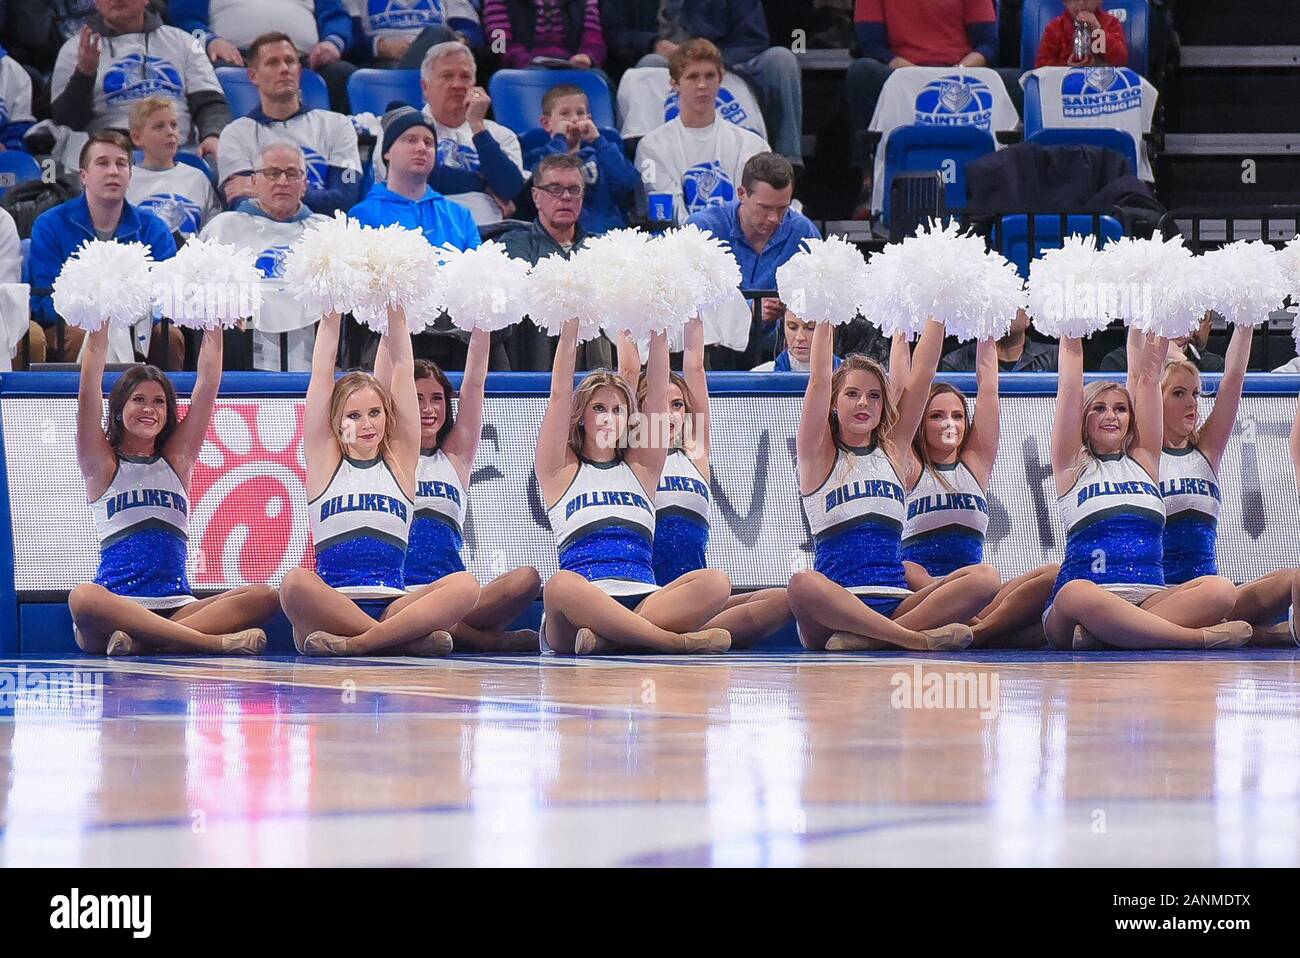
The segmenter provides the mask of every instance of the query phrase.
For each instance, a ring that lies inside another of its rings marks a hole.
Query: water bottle
[[[1090,32],[1087,24],[1077,19],[1074,24],[1073,47],[1073,60],[1081,63],[1090,60]]]

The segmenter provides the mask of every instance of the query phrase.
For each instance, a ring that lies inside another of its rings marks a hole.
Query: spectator
[[[479,233],[472,216],[466,208],[450,201],[428,185],[428,177],[435,163],[437,145],[433,125],[417,108],[400,105],[383,118],[383,136],[380,153],[388,169],[387,184],[374,184],[366,198],[353,207],[349,215],[368,226],[400,225],[421,230],[431,245],[438,246],[448,243],[462,250],[477,247],[480,243]]]
[[[7,0],[6,37],[10,54],[20,63],[35,70],[39,74],[48,75],[53,69],[59,52],[65,42],[77,36],[95,11],[95,0]]]
[[[532,195],[538,211],[537,219],[525,229],[512,230],[501,238],[510,257],[525,260],[533,266],[546,257],[557,254],[565,258],[584,245],[587,235],[580,222],[583,205],[585,179],[582,160],[568,154],[555,154],[542,159],[533,174]],[[517,370],[548,370],[551,365],[556,337],[551,337],[527,318],[515,327],[507,347],[510,354],[510,368]],[[584,345],[586,368],[613,367],[613,356],[611,343],[602,335]]]
[[[80,177],[84,194],[43,212],[34,222],[25,274],[31,289],[31,314],[45,335],[38,341],[34,334],[29,346],[31,362],[44,362],[47,356],[60,361],[74,361],[79,354],[84,332],[69,326],[64,332],[62,352],[58,350],[57,324],[61,321],[53,307],[51,289],[66,260],[85,242],[96,239],[147,245],[155,262],[174,257],[177,248],[167,227],[159,218],[130,204],[125,198],[131,176],[131,145],[125,136],[116,131],[106,130],[93,134],[82,149],[79,159]],[[184,340],[177,328],[170,327],[170,346],[165,357],[159,324],[154,324],[148,355],[151,363],[180,369],[184,356]]]
[[[436,191],[468,208],[479,226],[492,224],[512,215],[525,181],[520,144],[516,135],[505,127],[485,118],[491,102],[486,90],[476,85],[476,64],[468,48],[456,41],[431,46],[421,66],[421,87],[426,100],[425,115],[433,120],[438,142],[436,164],[428,182]]]
[[[348,114],[347,81],[357,66],[341,58],[353,44],[352,21],[340,0],[169,0],[168,19],[187,33],[204,39],[208,58],[214,63],[242,67],[259,37],[274,31],[287,36],[304,65],[320,74],[328,87],[332,110]]]
[[[668,66],[673,54],[692,37],[708,40],[720,49],[726,68],[743,78],[753,88],[771,135],[773,149],[801,167],[802,104],[801,73],[797,58],[787,46],[771,44],[761,0],[606,0],[603,9],[606,38],[624,62],[644,66]]]
[[[1226,366],[1223,356],[1208,351],[1207,347],[1212,325],[1212,314],[1207,312],[1197,330],[1190,335],[1170,340],[1167,360],[1189,360],[1202,372],[1222,372]],[[1127,371],[1127,346],[1120,346],[1103,357],[1099,367],[1100,371]]]
[[[604,64],[606,52],[598,0],[485,0],[483,20],[484,28],[496,47],[503,45],[502,66],[517,69],[535,66],[567,66],[580,69],[598,68]]]
[[[162,95],[174,101],[183,144],[197,142],[200,155],[215,156],[219,134],[230,120],[229,107],[209,61],[196,48],[192,37],[176,27],[164,25],[159,14],[147,8],[149,0],[96,0],[96,10],[76,38],[70,38],[59,51],[51,82],[53,122],[90,133],[109,128],[127,131],[131,106],[147,96]]]
[[[359,197],[361,172],[356,133],[349,118],[333,111],[308,108],[303,104],[300,86],[301,68],[293,42],[286,34],[274,32],[257,37],[249,48],[248,73],[259,93],[260,105],[247,115],[232,122],[222,133],[218,158],[219,180],[227,203],[234,207],[240,200],[255,194],[249,178],[255,168],[263,146],[272,141],[288,141],[300,146],[306,158],[308,175],[306,204],[312,211],[325,214],[349,209]]]
[[[20,238],[13,218],[7,210],[0,208],[0,284],[16,284],[21,282],[23,261]],[[43,344],[44,338],[41,328],[37,323],[29,320],[28,333],[19,346],[19,363],[13,368],[24,368],[30,361],[30,349],[32,344],[38,342]]]
[[[773,359],[755,366],[752,371],[757,372],[808,372],[810,368],[810,358],[813,334],[817,323],[804,321],[791,310],[786,309],[781,327],[784,349]],[[840,355],[833,355],[833,368],[837,368],[843,363]]]
[[[871,149],[862,133],[868,128],[885,84],[895,70],[915,66],[960,67],[994,67],[998,48],[996,13],[993,0],[857,0],[855,23],[859,44],[866,56],[851,63],[845,81],[848,104],[852,164],[863,171],[863,189],[855,215],[864,218],[870,213],[871,177]],[[999,70],[1007,91],[1019,113],[1022,99],[1018,67]]]
[[[673,88],[680,96],[680,114],[643,137],[636,148],[636,168],[641,171],[647,192],[672,194],[674,219],[680,223],[711,205],[728,204],[735,199],[735,184],[749,158],[769,148],[758,136],[719,117],[715,106],[724,68],[721,51],[706,39],[692,40],[675,49],[668,67]]]
[[[1124,66],[1128,60],[1128,51],[1123,26],[1117,18],[1101,9],[1101,0],[1063,0],[1066,10],[1045,27],[1035,61],[1035,68],[1047,66],[1061,66],[1070,67],[1099,65]],[[1075,22],[1083,23],[1088,28],[1088,55],[1081,59],[1076,57],[1074,42]],[[1100,51],[1095,49],[1100,39]]]
[[[1017,310],[1017,314],[1007,335],[996,342],[1000,372],[1053,372],[1057,371],[1058,345],[1039,342],[1028,338],[1027,333],[1030,323],[1029,315],[1023,310]],[[940,369],[944,371],[965,372],[976,372],[976,342],[971,341],[942,356]]]
[[[221,211],[221,204],[207,174],[191,165],[177,162],[176,157],[180,139],[178,119],[171,100],[160,97],[148,97],[135,104],[130,115],[130,133],[132,142],[144,155],[134,167],[127,193],[127,201],[159,217],[172,232],[187,237],[197,232],[210,219]]]
[[[712,206],[691,217],[689,222],[728,244],[740,267],[742,289],[775,289],[777,269],[798,252],[805,239],[821,237],[817,227],[800,212],[791,210],[794,171],[788,160],[774,153],[764,152],[752,156],[743,167],[738,199],[726,204]],[[761,339],[766,355],[772,355],[775,350],[778,321],[783,314],[783,307],[779,300],[768,296],[761,303],[762,328]]]
[[[354,33],[360,38],[356,49],[357,57],[385,66],[394,66],[401,69],[418,69],[428,48],[437,43],[456,40],[474,48],[482,47],[483,35],[478,12],[470,0],[429,0],[405,2],[401,0],[347,0],[348,8],[354,19]]]
[[[319,315],[309,314],[283,282],[284,259],[289,248],[311,224],[325,221],[324,215],[312,213],[303,201],[307,188],[307,166],[302,150],[294,143],[273,142],[263,146],[250,181],[252,195],[236,210],[220,213],[203,228],[199,238],[259,250],[257,265],[262,275],[263,300],[257,316],[253,318],[253,365],[255,369],[308,371]]]
[[[588,234],[594,235],[626,226],[625,212],[632,209],[640,181],[636,169],[627,158],[619,140],[606,137],[596,126],[591,117],[588,98],[581,88],[570,84],[560,84],[548,90],[543,98],[540,125],[551,137],[544,145],[529,154],[525,163],[531,171],[543,157],[554,155],[573,155],[582,162],[587,185],[583,206],[581,224]]]
[[[32,80],[27,71],[0,46],[0,151],[7,150],[26,151],[26,146],[23,137],[35,121],[32,111]]]

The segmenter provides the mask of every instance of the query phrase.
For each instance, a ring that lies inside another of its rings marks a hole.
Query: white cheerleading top
[[[416,471],[417,491],[415,502],[416,515],[442,519],[459,531],[463,530],[465,512],[465,492],[453,464],[440,447],[429,454],[421,454]]]
[[[1060,516],[1067,535],[1109,515],[1121,512],[1145,515],[1163,525],[1165,514],[1165,505],[1158,486],[1140,464],[1129,456],[1097,456],[1085,467],[1075,484],[1059,501]]]
[[[403,568],[414,504],[406,495],[396,477],[381,456],[371,460],[357,460],[344,455],[324,492],[309,503],[312,535],[316,550],[317,572],[326,583],[348,594],[378,596],[401,594],[404,586]]]
[[[556,542],[560,568],[578,574],[613,594],[651,591],[657,586],[653,569],[653,546],[656,518],[653,497],[647,494],[630,466],[622,458],[608,463],[580,462],[576,475],[568,488],[547,514]]]
[[[707,526],[709,519],[709,487],[701,472],[692,459],[682,449],[674,449],[668,454],[655,497],[655,509],[660,516],[671,515],[681,515],[689,518],[694,517]]]
[[[1160,462],[1160,486],[1167,516],[1171,518],[1180,513],[1192,510],[1217,521],[1221,506],[1218,479],[1205,455],[1194,445],[1181,450],[1163,450]]]
[[[952,526],[961,526],[982,538],[986,535],[989,522],[986,493],[966,465],[959,461],[950,466],[936,466],[932,468],[922,468],[920,477],[908,497],[907,514],[903,536],[905,544],[911,538]],[[943,473],[949,484],[946,488],[939,479],[938,472]]]

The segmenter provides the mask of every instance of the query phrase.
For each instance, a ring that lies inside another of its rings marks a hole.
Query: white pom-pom
[[[1099,304],[1095,282],[1100,255],[1093,236],[1065,236],[1062,248],[1045,251],[1032,261],[1028,287],[1029,310],[1037,329],[1047,335],[1059,338],[1084,338],[1106,327],[1110,320],[1103,302]]]
[[[672,248],[676,257],[690,266],[680,280],[691,285],[691,295],[696,299],[695,312],[725,302],[740,285],[742,279],[739,265],[728,245],[693,224],[689,224],[661,235],[659,242]]]
[[[56,311],[69,325],[93,332],[101,328],[105,322],[129,325],[150,315],[152,298],[151,257],[149,249],[141,243],[119,243],[111,241],[90,240],[77,249],[64,264],[53,285],[53,304]]]
[[[858,248],[840,237],[832,236],[824,240],[812,238],[803,240],[802,248],[776,270],[778,297],[792,311],[806,322],[840,325],[850,322],[858,313],[866,274],[866,264]]]
[[[594,304],[597,292],[598,272],[581,252],[567,259],[558,253],[542,259],[529,270],[525,297],[527,314],[534,324],[556,337],[560,335],[565,323],[575,318],[579,321],[578,342],[584,342],[600,335],[600,318]]]
[[[577,267],[590,271],[593,293],[590,316],[609,332],[627,331],[637,339],[650,329],[654,321],[646,302],[647,284],[651,281],[649,277],[650,235],[633,229],[614,230],[588,241],[575,257]]]
[[[1294,304],[1300,305],[1300,234],[1288,242],[1280,254],[1283,272],[1288,284],[1290,298]]]
[[[366,252],[366,285],[351,309],[355,319],[382,335],[387,332],[389,310],[399,308],[417,313],[429,299],[438,276],[437,255],[421,231],[394,225],[371,229],[364,228],[361,235]]]
[[[1267,242],[1242,240],[1204,254],[1204,281],[1210,307],[1230,323],[1242,326],[1254,326],[1267,320],[1271,312],[1281,308],[1283,302],[1292,290],[1292,285],[1285,274],[1283,257]]]
[[[256,252],[193,237],[187,241],[171,259],[155,264],[153,271],[153,301],[163,316],[180,326],[198,329],[207,329],[231,326],[256,314],[262,302],[261,274],[256,267]]]
[[[349,312],[369,295],[370,238],[360,224],[340,212],[332,218],[308,228],[286,253],[283,273],[285,285],[312,313]]]
[[[440,287],[443,304],[453,323],[461,329],[494,331],[516,324],[527,311],[528,264],[522,260],[511,258],[501,243],[491,241],[462,253],[443,267]]]

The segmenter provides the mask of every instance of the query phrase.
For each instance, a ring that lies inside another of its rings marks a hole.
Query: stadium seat
[[[1132,172],[1136,174],[1139,168],[1138,163],[1137,145],[1131,134],[1124,130],[1115,128],[1061,127],[1038,129],[1027,141],[1044,146],[1077,145],[1089,145],[1113,150],[1122,154],[1128,159],[1132,168]]]
[[[991,133],[971,126],[944,127],[919,124],[892,129],[886,144],[885,173],[882,219],[887,226],[890,222],[891,202],[890,184],[898,173],[937,172],[944,176],[946,208],[951,212],[961,212],[967,204],[965,169],[967,162],[994,152],[996,146]]]
[[[194,167],[204,173],[215,188],[217,183],[215,170],[198,154],[179,151],[176,155],[176,162]],[[132,158],[133,164],[139,164],[143,158],[143,150],[133,150]]]
[[[359,69],[352,74],[346,87],[353,114],[370,113],[381,116],[386,112],[390,103],[397,101],[419,108],[424,104],[418,69],[401,70],[395,69]]]
[[[1022,277],[1028,278],[1030,257],[1029,250],[1029,217],[1023,213],[1004,216],[993,223],[990,246],[999,251],[1014,264]],[[1099,235],[1097,245],[1101,246],[1124,235],[1124,227],[1114,216],[1079,213],[1066,216],[1066,235]],[[1060,213],[1042,213],[1033,216],[1033,258],[1045,250],[1059,248],[1063,245]]]
[[[589,99],[591,116],[598,127],[616,127],[613,93],[604,78],[600,74],[587,70],[499,70],[490,78],[488,91],[492,101],[493,116],[497,122],[520,134],[537,127],[540,115],[543,96],[551,87],[564,83],[571,83],[583,88]]]
[[[1107,0],[1102,9],[1122,20],[1129,49],[1128,66],[1141,75],[1146,76],[1148,67],[1149,0]],[[1025,70],[1033,69],[1038,47],[1047,24],[1065,10],[1060,0],[1025,0],[1022,15],[1021,50],[1021,67]]]
[[[24,152],[15,150],[11,151],[0,151],[0,197],[10,189],[22,183],[40,179],[42,174],[41,166],[35,158]]]
[[[1027,74],[1024,78],[1023,121],[1023,134],[1025,139],[1029,139],[1043,129],[1041,93],[1039,78]]]
[[[260,104],[259,93],[243,67],[219,67],[215,72],[230,106],[233,118],[244,117]],[[322,77],[314,71],[303,69],[300,82],[303,102],[308,109],[330,109],[328,90]]]

